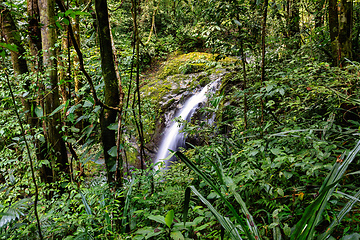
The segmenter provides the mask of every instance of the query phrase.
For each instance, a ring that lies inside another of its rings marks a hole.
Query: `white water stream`
[[[171,159],[165,161],[164,159],[168,157],[170,153],[169,149],[175,151],[180,147],[184,146],[185,144],[184,134],[179,132],[182,128],[181,124],[173,121],[170,126],[166,128],[163,136],[161,142],[155,161],[155,164],[160,162],[164,162],[165,167],[166,166],[170,165],[169,161],[173,160]],[[189,98],[184,104],[182,108],[176,117],[180,117],[189,122],[191,118],[196,109],[200,106],[199,105],[207,100],[206,94],[210,91],[215,91],[218,87],[221,77],[215,81],[207,85],[198,93]],[[159,167],[159,164],[155,168],[156,171]]]

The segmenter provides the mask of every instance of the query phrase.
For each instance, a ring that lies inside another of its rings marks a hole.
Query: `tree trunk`
[[[288,35],[289,41],[288,48],[293,49],[297,49],[300,47],[301,39],[300,32],[300,28],[299,21],[300,23],[299,8],[299,0],[288,0],[288,4],[287,9],[288,10],[287,17],[287,21]]]
[[[6,43],[16,45],[18,51],[11,51],[11,60],[13,67],[14,72],[17,80],[22,82],[23,74],[27,74],[29,73],[26,59],[24,58],[25,54],[25,50],[21,41],[21,37],[18,31],[14,21],[9,10],[1,5],[0,6],[0,12],[1,10],[0,19],[0,23],[1,27]],[[27,114],[27,122],[30,123],[31,121],[31,108],[30,103],[27,99],[22,97],[21,100]],[[31,81],[27,80],[24,85],[24,90],[29,93],[30,91],[30,82]]]
[[[42,50],[41,41],[40,16],[38,4],[38,0],[27,0],[27,10],[29,18],[29,25],[28,29],[29,33],[29,42],[30,52],[33,60],[30,65],[33,74],[37,74],[42,71],[42,59],[40,56],[41,48]],[[41,142],[40,140],[35,140],[37,161],[39,162],[46,159],[46,141],[47,137],[46,128],[45,122],[35,117],[35,114],[32,114],[32,122],[29,124],[34,128],[43,128],[45,138],[45,142]],[[38,85],[38,94],[32,102],[32,107],[34,110],[36,106],[40,106],[44,110],[44,87],[42,82],[37,82],[33,81],[32,84]],[[40,178],[43,183],[50,183],[52,180],[52,170],[50,166],[43,164],[40,170]]]
[[[346,62],[344,58],[351,59],[352,59],[352,36],[351,36],[353,24],[352,17],[353,19],[352,13],[353,5],[352,0],[341,0],[339,6],[339,38],[338,36],[339,42],[339,50],[340,64],[345,64]]]
[[[339,5],[337,0],[329,0],[329,26],[331,43],[331,47],[333,59],[333,64],[337,66],[345,63],[344,58],[352,59],[352,38],[351,34],[352,28],[352,11],[353,5],[352,0],[340,0]]]
[[[354,2],[353,11],[353,22],[358,24],[355,24],[354,32],[356,33],[353,40],[353,58],[354,60],[359,62],[360,60],[360,38],[359,40],[360,32],[360,3],[358,2]]]
[[[97,19],[97,28],[100,45],[101,63],[103,79],[105,84],[104,88],[105,100],[106,105],[115,107],[119,105],[119,85],[116,74],[114,64],[109,25],[108,9],[106,0],[95,0],[95,7]],[[116,156],[108,154],[111,148],[116,146],[115,135],[115,131],[108,129],[108,125],[115,123],[117,113],[115,110],[107,109],[103,109],[100,116],[101,134],[107,172],[107,178],[109,183],[114,182],[114,175],[116,167]]]
[[[265,59],[266,47],[265,43],[266,33],[267,12],[268,4],[268,0],[264,0],[264,4],[262,24],[262,41],[261,45],[262,51],[261,72],[261,75],[260,84],[262,88],[263,84],[263,83],[265,79]],[[264,118],[264,113],[263,99],[261,99],[261,115],[260,122],[262,125]]]
[[[325,1],[326,0],[317,0],[315,10],[315,12],[316,10],[314,19],[315,21],[315,28],[319,28],[323,26],[324,22],[323,17],[323,8]]]
[[[8,9],[4,8],[0,5],[1,14],[0,15],[0,19],[1,25],[5,40],[8,44],[13,44],[17,46],[17,51],[11,51],[11,59],[14,71],[17,76],[20,76],[21,74],[28,73],[28,68],[26,60],[24,57],[25,50],[24,50],[20,35],[14,22],[10,12]]]
[[[338,52],[338,44],[339,46],[338,38],[339,32],[338,13],[337,0],[329,0],[329,27],[331,43],[331,47],[333,59],[333,63],[334,65],[338,65],[338,59],[339,61]]]
[[[29,20],[28,24],[29,24],[28,28],[29,34],[29,42],[31,57],[32,55],[33,59],[31,66],[31,69],[34,73],[38,71],[41,71],[41,69],[37,69],[42,66],[42,60],[39,55],[39,53],[42,48],[41,41],[40,16],[38,4],[38,0],[28,0],[27,3],[27,9]]]
[[[40,10],[40,19],[42,26],[41,30],[42,38],[43,60],[45,68],[46,84],[47,96],[45,102],[45,111],[47,115],[51,113],[60,105],[57,72],[56,52],[55,47],[56,36],[54,16],[54,6],[55,2],[51,0],[39,0]],[[47,117],[47,126],[48,142],[50,148],[48,152],[50,161],[53,165],[53,176],[48,176],[50,182],[57,181],[59,178],[59,173],[64,173],[69,174],[69,170],[66,146],[61,133],[61,117],[60,113],[57,113],[52,116]]]

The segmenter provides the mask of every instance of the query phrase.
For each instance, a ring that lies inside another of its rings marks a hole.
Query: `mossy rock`
[[[207,70],[213,68],[225,67],[234,64],[239,61],[237,58],[231,57],[227,57],[216,62],[217,55],[201,52],[193,52],[186,54],[180,55],[170,59],[170,60],[165,63],[158,77],[162,79],[175,74],[187,74],[199,72]]]
[[[175,114],[176,110],[180,104],[181,105],[186,97],[190,96],[194,91],[200,89],[209,83],[215,80],[226,72],[226,69],[232,69],[238,64],[239,60],[237,58],[229,57],[218,60],[216,55],[208,53],[196,52],[173,56],[166,62],[165,62],[158,72],[147,77],[146,83],[140,88],[144,99],[151,102],[153,110],[152,112],[156,114],[155,121],[151,126],[147,131],[146,137],[149,142],[147,146],[150,149],[156,149],[156,146],[160,140],[161,134],[165,125],[165,115],[164,113]]]

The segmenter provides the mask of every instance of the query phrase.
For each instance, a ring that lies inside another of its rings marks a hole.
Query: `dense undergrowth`
[[[359,158],[355,157],[339,180],[324,185],[326,177],[340,167],[356,144],[360,127],[358,111],[359,87],[359,63],[349,62],[345,69],[330,67],[328,63],[316,60],[303,49],[291,56],[279,58],[276,52],[267,55],[272,64],[267,71],[267,79],[263,86],[258,85],[259,71],[255,63],[259,61],[255,56],[247,66],[248,88],[242,89],[242,71],[237,70],[224,81],[220,92],[210,100],[208,105],[200,111],[216,112],[217,120],[215,125],[209,125],[205,122],[188,122],[183,130],[190,136],[194,136],[203,144],[190,148],[179,155],[183,161],[172,166],[170,170],[154,172],[149,168],[144,172],[134,169],[127,177],[124,187],[113,193],[101,175],[101,165],[93,163],[84,182],[79,187],[74,183],[58,183],[67,189],[64,193],[57,192],[51,200],[41,198],[38,204],[42,229],[47,239],[224,239],[246,237],[242,230],[248,229],[248,238],[278,239],[280,235],[285,239],[297,239],[295,226],[303,223],[304,230],[309,229],[311,219],[303,219],[320,212],[319,219],[315,220],[313,233],[317,236],[326,231],[332,221],[336,223],[331,234],[336,238],[349,235],[358,240],[360,228],[360,211],[357,203],[339,220],[339,213],[349,200],[359,201],[354,197],[359,190]],[[1,239],[36,239],[35,221],[31,206],[31,184],[20,181],[11,173],[21,159],[8,148],[2,151],[1,169],[3,173],[3,187],[1,193],[1,218],[0,223]],[[244,125],[244,108],[241,103],[245,95],[248,101],[247,118],[247,129]],[[21,164],[23,174],[27,174],[28,168]],[[315,206],[322,197],[323,207]],[[10,124],[8,129],[18,129]],[[240,65],[232,68],[240,70]]]
[[[124,184],[116,190],[107,183],[101,156],[99,117],[102,108],[94,104],[89,85],[84,83],[77,94],[82,97],[80,102],[65,102],[59,109],[63,119],[62,130],[66,143],[74,146],[84,172],[75,166],[75,159],[69,157],[74,168],[71,179],[65,178],[49,186],[40,183],[38,209],[44,239],[296,239],[314,239],[329,231],[332,239],[360,239],[359,176],[360,159],[357,155],[360,126],[359,104],[360,94],[359,84],[360,66],[358,62],[347,61],[342,67],[333,67],[322,51],[330,48],[326,25],[312,30],[303,25],[303,45],[297,51],[286,48],[293,39],[283,39],[276,19],[278,8],[273,7],[267,40],[265,81],[260,85],[260,28],[261,20],[260,1],[243,2],[239,1],[142,1],[142,14],[138,19],[142,43],[140,52],[141,70],[145,71],[141,80],[142,98],[141,102],[145,145],[151,143],[160,116],[164,110],[159,108],[163,96],[176,84],[191,74],[221,68],[228,71],[219,90],[200,111],[216,115],[215,124],[209,125],[207,121],[194,121],[185,124],[184,132],[198,143],[175,154],[181,159],[166,171],[153,172],[150,160],[145,171],[137,169],[139,144],[132,95],[136,88],[133,82],[135,76],[131,6],[130,1],[110,2],[112,30],[115,46],[120,51],[119,58],[122,85],[127,96],[125,102],[121,148],[126,154]],[[0,190],[0,239],[38,239],[34,209],[34,188],[30,175],[29,159],[25,152],[25,146],[8,88],[1,84],[0,89]],[[92,78],[100,98],[104,98],[100,67],[100,55],[90,13],[86,14],[80,23],[85,64]],[[21,106],[20,98],[24,93],[22,87],[27,79],[41,79],[41,73],[11,79],[17,99],[17,108]],[[42,129],[31,129],[26,125],[26,139],[32,144],[32,156],[35,160],[35,140],[45,142]],[[240,54],[240,44],[244,43],[245,54],[249,60],[246,66],[247,83],[244,89],[244,74]],[[193,89],[210,81],[202,77],[192,79],[183,90]],[[147,79],[166,58],[174,60],[153,75],[155,79]],[[48,159],[35,162],[35,169],[38,173],[43,165],[49,165]],[[33,111],[41,121],[46,119],[40,107]],[[81,131],[76,125],[81,121],[86,123]],[[30,92],[38,92],[35,84],[30,87]],[[238,19],[244,26],[234,25],[234,19]],[[115,123],[108,127],[115,131],[119,126]],[[27,12],[23,5],[16,13]],[[248,100],[246,112],[244,106],[244,97]],[[116,146],[110,154],[116,156]],[[26,114],[20,111],[23,121]],[[0,76],[3,84],[3,70]]]

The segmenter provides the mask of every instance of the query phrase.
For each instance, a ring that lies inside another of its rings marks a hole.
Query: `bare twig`
[[[16,103],[13,91],[12,90],[8,74],[3,68],[6,78],[6,82],[9,88],[13,103],[14,107],[14,111],[17,117],[21,130],[22,136],[23,136],[29,160],[32,178],[35,189],[35,190],[34,211],[37,223],[39,238],[42,240],[43,238],[41,231],[41,229],[39,217],[37,209],[38,201],[38,186],[36,180],[35,173],[33,165],[33,159],[32,159],[28,143],[26,139],[25,131],[18,112],[17,110]],[[5,66],[5,64],[2,65]]]

